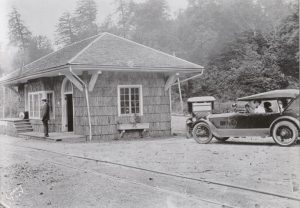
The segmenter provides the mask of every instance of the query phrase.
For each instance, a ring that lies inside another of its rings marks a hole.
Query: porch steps
[[[30,119],[25,119],[23,120],[15,120],[13,121],[15,129],[17,134],[27,132],[32,132],[33,130],[32,126],[29,120]]]
[[[55,142],[65,142],[74,143],[81,142],[85,142],[87,141],[87,137],[83,135],[77,135],[72,132],[57,132],[49,133],[49,137],[45,137],[43,133],[30,131],[32,132],[28,132],[18,133],[19,137],[27,139],[34,139],[46,141]]]

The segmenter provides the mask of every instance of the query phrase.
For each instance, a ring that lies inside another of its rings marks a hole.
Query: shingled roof
[[[182,71],[195,72],[204,68],[201,66],[176,57],[154,49],[137,43],[127,39],[108,33],[103,33],[98,35],[94,36],[72,44],[49,54],[25,66],[22,71],[18,73],[14,72],[0,81],[0,82],[27,77],[32,75],[41,74],[50,70],[70,65],[96,67],[108,68],[112,70],[119,68],[127,69],[125,68],[135,69],[132,71],[141,71],[146,68],[151,71],[152,70],[156,71],[162,69]]]

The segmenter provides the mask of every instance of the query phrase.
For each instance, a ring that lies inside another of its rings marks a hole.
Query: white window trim
[[[55,119],[55,95],[54,91],[36,91],[34,92],[28,92],[28,100],[27,98],[28,104],[28,113],[29,119],[34,119],[35,121],[35,119],[39,120],[41,119],[40,110],[40,108],[38,112],[39,116],[37,117],[31,117],[30,114],[30,108],[31,110],[30,101],[30,95],[41,94],[46,97],[47,93],[52,93],[53,95],[53,101],[52,105],[53,109],[53,116],[49,119]],[[39,99],[41,103],[41,98],[39,98]]]
[[[135,115],[131,113],[132,114],[121,114],[121,110],[120,95],[120,89],[123,88],[139,88],[139,91],[140,95],[139,93],[140,113],[137,115],[142,116],[143,116],[143,96],[142,85],[118,85],[118,96],[117,94],[118,100],[118,115],[119,117],[130,116]]]

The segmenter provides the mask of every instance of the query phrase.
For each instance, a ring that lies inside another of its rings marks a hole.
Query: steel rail
[[[127,168],[132,169],[148,172],[156,174],[161,175],[177,178],[193,181],[201,182],[225,187],[230,187],[230,188],[242,190],[261,194],[287,199],[291,200],[298,201],[300,202],[300,198],[292,197],[294,196],[283,195],[275,193],[265,191],[251,188],[247,187],[218,182],[210,180],[194,178],[176,174],[159,171],[134,166],[105,160],[96,159],[88,157],[80,156],[76,155],[57,152],[40,148],[31,147],[19,145],[14,145],[6,143],[2,143],[12,146],[16,146],[30,149],[42,151],[60,155],[70,157],[77,158],[85,160],[94,161],[100,163],[108,164],[116,166],[119,166]]]
[[[126,179],[115,176],[112,176],[107,174],[92,170],[80,168],[70,165],[61,163],[59,162],[54,162],[50,160],[46,159],[47,160],[40,160],[34,157],[27,155],[22,155],[22,157],[26,157],[32,160],[34,160],[43,163],[43,162],[47,162],[57,166],[59,166],[79,171],[86,173],[90,173],[99,176],[109,179],[113,181],[118,181],[124,183],[130,184],[134,184],[140,186],[142,186],[151,190],[163,192],[169,194],[178,196],[184,198],[188,200],[195,201],[199,202],[200,201],[217,205],[220,205],[221,207],[232,208],[238,208],[233,206],[226,204],[213,201],[201,198],[192,194],[183,193],[162,188],[153,186],[143,183],[138,182],[133,180]],[[10,152],[14,154],[18,154],[15,152],[9,151],[5,150],[5,151]],[[71,157],[73,156],[68,156]]]

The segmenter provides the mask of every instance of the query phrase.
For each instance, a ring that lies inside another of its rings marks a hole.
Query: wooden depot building
[[[74,132],[74,134],[85,135],[91,140],[110,140],[121,136],[132,137],[139,137],[143,132],[155,137],[171,135],[171,99],[170,86],[176,81],[178,76],[187,73],[203,73],[203,67],[157,50],[109,33],[103,33],[72,44],[49,54],[0,79],[0,85],[14,89],[19,94],[19,112],[28,112],[30,122],[34,132],[44,132],[41,120],[41,97],[46,96],[49,101],[51,117],[49,123],[50,137],[52,132]]]

